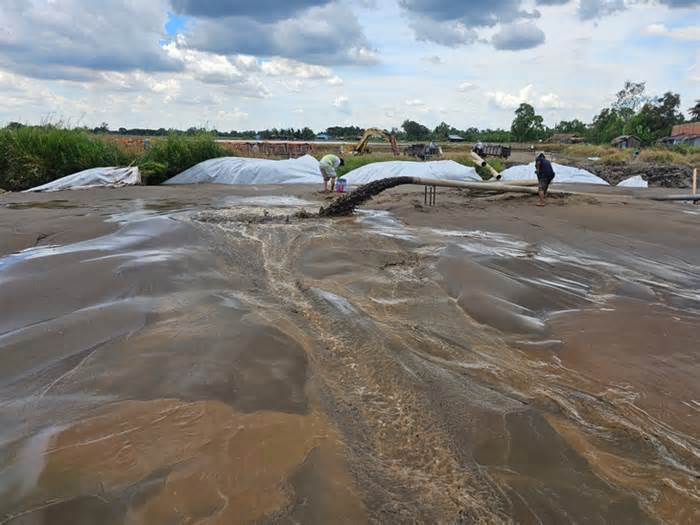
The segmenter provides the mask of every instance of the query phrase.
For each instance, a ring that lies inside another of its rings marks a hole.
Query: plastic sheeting
[[[402,177],[402,176],[461,181],[483,181],[474,168],[464,166],[454,161],[449,160],[445,161],[416,162],[408,161],[394,161],[371,163],[351,171],[344,175],[350,185],[366,184],[378,180],[393,177]]]
[[[82,189],[98,187],[118,187],[141,184],[141,177],[138,167],[129,167],[125,168],[111,167],[98,167],[89,169],[70,175],[61,178],[40,186],[24,191],[27,192],[48,192],[65,190]]]
[[[583,169],[552,163],[555,175],[554,183],[583,183],[588,184],[609,185],[606,181],[590,172]],[[535,167],[535,163],[533,162],[527,165],[522,165],[514,166],[505,170],[501,174],[501,178],[506,181],[513,180],[536,180]]]
[[[626,179],[617,184],[618,187],[643,188],[648,188],[648,183],[639,175],[633,176]]]
[[[297,159],[277,160],[234,157],[227,157],[211,159],[198,164],[164,182],[164,184],[196,184],[201,183],[250,185],[281,184],[317,184],[322,182],[318,161],[310,155],[306,155]]]

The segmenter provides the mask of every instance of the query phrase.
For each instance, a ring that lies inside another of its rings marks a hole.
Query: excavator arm
[[[353,154],[359,155],[367,153],[369,141],[372,137],[382,137],[388,140],[391,146],[392,151],[395,156],[399,156],[400,153],[396,138],[395,136],[381,129],[375,128],[368,128],[365,132],[358,144],[354,147]]]

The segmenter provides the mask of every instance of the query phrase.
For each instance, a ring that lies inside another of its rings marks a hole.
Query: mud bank
[[[622,195],[558,199],[545,209],[534,208],[531,197],[473,199],[458,191],[440,191],[437,207],[424,208],[422,189],[392,188],[353,216],[333,220],[297,217],[328,203],[325,196],[305,188],[126,188],[61,194],[62,208],[32,205],[50,201],[42,196],[2,196],[0,237],[9,252],[0,257],[0,353],[0,523],[170,523],[176,521],[318,523],[511,522],[694,523],[700,520],[700,368],[695,341],[700,321],[700,256],[696,242],[699,216],[692,207],[637,201]]]
[[[669,188],[690,188],[693,168],[687,165],[671,164],[654,164],[637,162],[624,165],[605,165],[599,162],[581,161],[575,161],[572,165],[585,169],[602,178],[613,186],[628,178],[639,175],[652,187]]]

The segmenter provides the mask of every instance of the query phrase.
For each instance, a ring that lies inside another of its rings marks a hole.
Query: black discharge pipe
[[[352,214],[356,207],[364,203],[383,191],[400,185],[413,184],[415,180],[413,177],[395,177],[378,180],[361,186],[355,190],[335,200],[326,207],[322,207],[319,211],[319,217],[330,217],[347,216]]]

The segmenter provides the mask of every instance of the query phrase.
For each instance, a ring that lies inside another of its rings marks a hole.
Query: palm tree
[[[697,99],[695,106],[690,108],[689,110],[692,120],[700,120],[700,98],[698,101]]]

